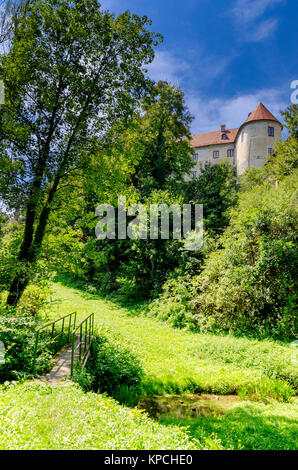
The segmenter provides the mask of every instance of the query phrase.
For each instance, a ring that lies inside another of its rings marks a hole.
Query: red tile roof
[[[248,117],[245,122],[255,121],[260,120],[270,120],[274,121],[279,122],[275,116],[260,102],[252,113],[249,114]]]
[[[191,145],[196,148],[197,147],[202,147],[212,145],[225,144],[234,143],[236,139],[238,132],[240,128],[235,128],[237,129],[232,129],[223,131],[219,130],[217,131],[199,134],[193,135],[191,141]],[[253,121],[262,120],[269,120],[279,122],[275,116],[260,102],[252,113],[250,113],[246,121],[241,125],[241,129],[245,123]],[[224,132],[227,136],[227,139],[222,139],[221,137]]]
[[[194,147],[202,147],[210,145],[225,144],[233,143],[235,140],[238,131],[238,127],[237,129],[227,129],[223,132],[220,130],[212,132],[197,134],[192,136],[191,145]],[[225,140],[221,138],[222,134],[226,134],[228,136]]]

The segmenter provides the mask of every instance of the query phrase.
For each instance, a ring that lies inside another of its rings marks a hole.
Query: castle
[[[221,129],[217,131],[193,135],[191,143],[195,150],[194,157],[195,165],[192,170],[192,177],[197,177],[202,167],[208,162],[213,164],[217,164],[225,160],[236,167],[237,175],[241,175],[247,169],[253,167],[261,167],[267,162],[268,154],[272,155],[274,147],[277,141],[281,139],[282,125],[262,103],[259,103],[253,112],[249,113],[248,117],[244,123],[238,128],[234,129],[226,129],[226,125],[221,125]]]

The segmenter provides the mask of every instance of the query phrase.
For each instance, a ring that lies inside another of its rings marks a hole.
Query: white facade
[[[237,174],[240,175],[245,172],[246,169],[253,167],[258,168],[264,166],[268,159],[271,149],[273,151],[277,141],[281,139],[282,126],[277,122],[267,121],[254,121],[244,124],[242,128],[240,128],[235,142],[236,152],[236,156]],[[274,128],[273,136],[269,135],[268,128]]]
[[[233,142],[228,144],[218,144],[202,147],[195,147],[195,155],[194,159],[195,161],[195,165],[192,170],[193,173],[197,172],[197,176],[200,172],[202,167],[207,163],[214,164],[218,164],[225,161],[232,165],[236,164],[235,149],[235,145]],[[228,150],[233,150],[233,156],[228,156]],[[218,152],[218,156],[214,157],[215,153],[213,152]]]

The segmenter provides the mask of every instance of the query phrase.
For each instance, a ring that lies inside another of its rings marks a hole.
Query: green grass
[[[295,377],[295,366],[291,364],[292,351],[290,347],[273,341],[260,341],[234,337],[195,333],[175,329],[153,318],[144,317],[137,309],[121,307],[115,303],[79,289],[55,283],[53,297],[54,303],[51,314],[54,318],[77,310],[80,320],[92,312],[95,312],[95,323],[97,328],[107,334],[119,335],[121,339],[139,358],[145,371],[146,377],[143,385],[144,393],[151,394],[194,392],[202,392],[222,394],[238,394],[256,399],[271,398],[288,401],[293,394],[293,390],[286,380],[293,384]]]
[[[44,385],[18,384],[7,388],[0,386],[0,449],[20,449],[24,450],[53,449],[61,450],[74,449],[97,449],[116,450],[145,449],[149,450],[164,449],[199,449],[203,447],[197,440],[190,439],[186,432],[178,427],[160,425],[138,410],[121,406],[113,399],[92,393],[85,393],[78,387],[74,385],[68,385],[64,387],[52,387]],[[210,443],[205,448],[215,445]]]
[[[174,329],[155,319],[145,317],[140,309],[119,307],[116,303],[76,288],[53,283],[53,301],[50,314],[52,318],[76,311],[80,320],[94,311],[97,329],[112,337],[116,336],[139,357],[146,375],[142,392],[150,394],[178,393],[200,391],[222,394],[237,393],[243,398],[248,396],[266,402],[237,401],[222,414],[212,414],[189,420],[162,416],[159,424],[142,411],[122,406],[111,398],[90,392],[86,394],[75,384],[58,387],[29,383],[4,386],[0,387],[0,449],[145,449],[149,450],[166,449],[296,449],[298,401],[290,397],[293,392],[289,383],[293,384],[295,380],[295,367],[291,363],[292,350],[289,346],[272,341],[259,341],[242,338],[201,334]],[[272,400],[272,398],[291,401],[284,403]]]
[[[159,421],[163,424],[183,426],[182,428],[188,427],[188,431],[191,436],[203,442],[207,442],[210,437],[220,441],[224,449],[263,450],[297,450],[298,420],[298,400],[296,399],[294,404],[282,404],[275,402],[268,404],[259,403],[241,402],[236,405],[224,415],[211,415],[207,417],[202,416],[192,421],[188,420],[179,420],[171,418],[163,418]]]
[[[212,415],[198,418],[192,421],[162,418],[159,424],[139,410],[125,407],[108,397],[92,393],[85,393],[77,386],[69,384],[63,387],[53,387],[32,383],[0,386],[0,449],[65,449],[97,449],[118,450],[143,449],[147,450],[168,449],[257,449],[278,449],[282,450],[297,449],[296,437],[297,433],[298,399],[292,404],[284,404],[273,402],[269,404],[244,402],[237,403],[224,415]]]

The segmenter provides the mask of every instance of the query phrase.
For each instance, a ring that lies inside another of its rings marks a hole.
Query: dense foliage
[[[237,206],[229,211],[230,222],[222,237],[218,240],[217,249],[211,251],[205,261],[202,272],[191,276],[182,275],[176,280],[169,281],[165,284],[163,293],[159,301],[152,304],[151,313],[169,321],[174,325],[180,327],[188,327],[205,331],[212,330],[238,331],[247,334],[271,335],[285,339],[295,337],[297,330],[297,245],[297,163],[298,159],[297,142],[293,134],[288,140],[277,145],[275,155],[264,168],[250,170],[240,178],[240,189]]]
[[[13,272],[7,301],[9,305],[16,305],[29,282],[34,276],[51,211],[61,204],[59,197],[61,189],[69,185],[79,188],[80,174],[88,175],[90,158],[108,133],[113,124],[126,119],[132,114],[133,108],[150,84],[145,75],[145,66],[154,59],[154,49],[161,37],[148,29],[151,23],[146,16],[132,15],[127,11],[117,17],[102,9],[97,0],[57,0],[50,2],[33,0],[21,2],[11,21],[13,31],[8,52],[0,56],[0,73],[5,86],[6,99],[1,108],[0,133],[0,195],[7,205],[14,210],[23,209],[25,217],[24,233]]]
[[[192,306],[200,328],[221,328],[231,331],[241,329],[247,332],[257,330],[261,333],[287,338],[294,337],[297,329],[296,303],[298,264],[296,244],[297,244],[297,209],[296,192],[298,174],[284,178],[277,189],[272,185],[262,185],[241,195],[238,207],[232,214],[230,226],[221,241],[222,248],[212,253],[208,259],[200,278],[193,280],[194,292],[198,295],[193,295]]]
[[[33,374],[33,363],[36,327],[40,325],[34,318],[31,313],[23,309],[15,310],[0,304],[0,340],[4,345],[4,355],[5,353],[4,363],[0,365],[0,382],[15,380],[32,376]],[[36,367],[36,372],[40,374],[50,369],[52,356],[49,344],[49,339],[46,335],[41,338],[42,353],[38,355]]]
[[[145,374],[142,381],[142,394],[151,396],[156,395],[192,393],[210,393],[223,395],[236,394],[249,399],[267,401],[273,398],[280,401],[289,401],[296,392],[298,386],[297,381],[296,366],[292,360],[294,350],[287,344],[283,344],[273,340],[238,337],[232,335],[201,333],[172,328],[164,322],[144,316],[146,304],[122,307],[117,303],[103,298],[95,292],[70,281],[63,279],[63,285],[55,282],[53,299],[56,303],[63,299],[62,309],[58,315],[72,312],[75,304],[82,319],[90,313],[95,312],[95,323],[100,335],[108,339],[111,348],[115,341],[125,346],[140,362]],[[132,399],[136,396],[132,388]]]
[[[141,391],[141,385],[144,374],[142,367],[138,359],[128,347],[123,344],[123,342],[111,337],[108,338],[102,335],[97,335],[92,347],[92,354],[87,364],[86,373],[90,380],[89,384],[90,388],[96,392],[107,393],[116,399],[120,402],[131,406],[138,403]],[[83,377],[78,378],[79,384]]]
[[[236,181],[234,177],[234,168],[224,161],[221,165],[213,165],[209,163],[205,164],[197,178],[192,179],[189,183],[184,185],[185,189],[184,201],[194,204],[203,204],[204,208],[204,228],[209,232],[214,232],[219,233],[223,231],[229,222],[229,217],[227,210],[236,204],[237,199],[236,186]]]
[[[182,209],[183,203],[204,204],[205,226],[205,242],[202,250],[197,252],[185,250],[184,241],[173,239],[172,217],[170,213],[170,240],[161,239],[159,230],[159,240],[150,239],[150,223],[148,223],[148,240],[133,239],[121,240],[96,240],[94,236],[94,227],[98,221],[90,215],[88,228],[79,228],[84,218],[77,221],[77,237],[74,229],[69,229],[56,243],[60,253],[56,249],[57,256],[63,259],[69,271],[93,284],[101,294],[117,293],[124,301],[135,301],[157,297],[167,279],[190,273],[195,274],[200,270],[205,256],[214,246],[216,234],[221,233],[228,222],[227,208],[233,206],[236,201],[235,181],[233,175],[233,170],[225,163],[212,167],[208,165],[202,169],[201,175],[194,181],[177,185],[175,191],[167,185],[162,189],[156,189],[153,183],[150,196],[144,196],[136,189],[130,193],[130,198],[136,198],[131,202],[143,202],[149,215],[150,205],[155,204],[179,205]],[[69,256],[65,256],[65,249],[68,245]]]

